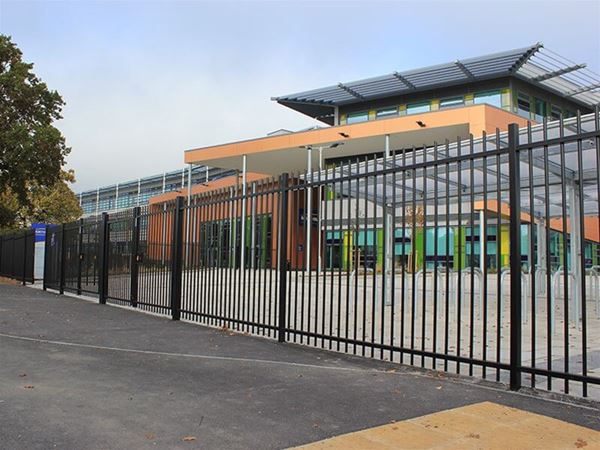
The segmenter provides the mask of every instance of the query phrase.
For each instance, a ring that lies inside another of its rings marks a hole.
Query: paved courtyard
[[[596,403],[569,403],[540,396],[507,392],[498,385],[451,377],[406,367],[259,338],[167,319],[20,286],[0,285],[0,447],[12,449],[223,448],[282,448],[304,444],[350,432],[475,403],[490,401],[600,430],[600,414]]]

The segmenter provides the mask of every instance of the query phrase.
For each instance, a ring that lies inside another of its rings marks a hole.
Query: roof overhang
[[[331,110],[337,106],[353,105],[383,98],[395,97],[447,87],[506,77],[516,77],[524,81],[590,109],[600,102],[600,75],[588,70],[585,64],[576,64],[545,48],[539,43],[532,46],[473,58],[465,59],[429,67],[379,76],[276,97],[271,99],[309,116],[330,124],[327,109]]]
[[[390,135],[390,149],[397,149],[428,146],[448,140],[466,139],[471,134],[479,136],[484,132],[494,132],[496,128],[505,129],[509,123],[515,122],[526,126],[526,120],[509,112],[487,105],[476,105],[466,107],[425,113],[307,131],[189,150],[185,154],[185,162],[189,164],[200,164],[221,168],[242,170],[243,155],[247,156],[247,171],[275,175],[285,172],[294,172],[307,170],[307,149],[321,150],[324,159],[357,156],[385,151],[385,135]],[[317,169],[319,161],[318,155],[313,152],[312,169]]]

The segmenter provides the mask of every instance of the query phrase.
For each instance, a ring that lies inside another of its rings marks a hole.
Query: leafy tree
[[[70,149],[65,145],[65,141],[59,130],[53,126],[53,122],[62,118],[61,113],[64,101],[56,91],[52,91],[32,72],[33,64],[22,61],[22,53],[8,36],[0,35],[0,200],[0,227],[12,226],[18,222],[24,220],[23,211],[38,211],[42,208],[49,208],[48,202],[52,203],[51,199],[41,200],[40,193],[51,195],[55,199],[67,194],[69,178],[62,169]],[[14,217],[15,210],[20,211],[21,217]],[[34,200],[38,202],[38,207],[33,204]]]
[[[36,186],[31,189],[31,201],[24,214],[26,222],[64,223],[75,220],[83,214],[76,196],[67,184],[74,182],[74,176],[72,171],[67,172],[63,171],[60,180],[52,186],[48,187],[44,186]]]
[[[0,231],[21,228],[35,222],[60,224],[75,220],[83,214],[76,196],[67,184],[74,182],[74,177],[72,171],[63,171],[60,180],[50,187],[36,185],[29,187],[28,203],[24,205],[18,201],[18,197],[8,190],[0,194]]]

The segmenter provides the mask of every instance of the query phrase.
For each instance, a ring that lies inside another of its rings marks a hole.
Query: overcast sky
[[[248,2],[44,1],[40,2],[0,0],[0,33],[11,35],[23,52],[25,60],[35,64],[34,72],[65,98],[64,119],[57,123],[72,149],[67,165],[76,171],[76,192],[182,167],[185,149],[256,137],[278,128],[299,129],[317,122],[271,101],[270,97],[356,79],[425,66],[543,42],[547,48],[600,72],[600,1],[438,2],[344,2]]]

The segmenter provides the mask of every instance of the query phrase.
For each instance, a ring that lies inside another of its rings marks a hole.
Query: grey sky
[[[340,2],[173,2],[117,1],[41,2],[0,0],[0,33],[11,35],[28,60],[35,63],[35,72],[67,101],[63,120],[58,123],[72,149],[68,165],[77,172],[76,190],[88,189],[182,167],[184,149],[256,137],[279,128],[297,129],[316,123],[269,100],[271,96],[372,76],[543,42],[546,47],[576,62],[586,62],[590,69],[600,73],[600,1],[460,2]]]

